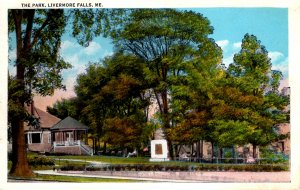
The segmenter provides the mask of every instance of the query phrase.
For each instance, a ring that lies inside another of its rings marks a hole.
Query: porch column
[[[30,141],[29,137],[30,139],[30,134],[29,136],[30,133],[28,131],[27,136],[27,143],[28,145]]]

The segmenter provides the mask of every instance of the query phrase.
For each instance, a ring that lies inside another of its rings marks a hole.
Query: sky
[[[194,9],[188,9],[202,14],[210,20],[211,24],[214,28],[214,33],[210,35],[223,50],[223,62],[227,67],[232,61],[233,55],[239,52],[243,36],[247,33],[255,35],[267,49],[272,62],[272,69],[281,71],[284,76],[281,86],[288,86],[288,14],[288,8],[206,8]],[[71,34],[65,34],[62,39],[62,44],[60,50],[60,54],[65,60],[73,65],[73,68],[63,71],[64,84],[66,85],[67,89],[66,91],[56,90],[53,96],[44,97],[36,96],[35,101],[36,106],[45,111],[46,106],[51,106],[56,100],[60,100],[62,98],[68,98],[76,96],[73,90],[78,74],[84,73],[89,62],[94,62],[99,61],[106,56],[113,54],[113,46],[110,39],[106,39],[101,37],[96,38],[91,42],[89,47],[85,48],[79,45],[74,38],[71,37]],[[9,57],[12,59],[16,56],[14,47],[9,53]],[[9,68],[11,74],[15,73],[12,62],[10,63]]]

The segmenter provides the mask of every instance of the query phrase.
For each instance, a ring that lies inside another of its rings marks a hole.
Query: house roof
[[[79,130],[88,130],[88,127],[85,125],[81,123],[73,118],[69,116],[68,117],[62,120],[56,124],[50,129],[53,130],[66,130],[70,129]]]
[[[39,118],[40,126],[41,129],[49,129],[54,125],[60,121],[61,119],[58,118],[44,111],[39,109],[40,108],[32,107],[35,109],[31,109],[31,106],[27,106],[25,107],[27,111],[27,112],[32,113],[38,118]],[[33,130],[33,127],[26,124],[24,126],[25,131],[26,130]]]

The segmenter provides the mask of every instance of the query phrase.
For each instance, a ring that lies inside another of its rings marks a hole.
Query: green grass
[[[202,165],[202,163],[190,162],[173,161],[163,162],[150,162],[148,157],[134,157],[128,158],[124,157],[120,157],[100,156],[73,156],[69,155],[71,156],[49,156],[50,158],[61,159],[72,159],[81,160],[82,162],[82,164],[89,164],[89,163],[85,161],[93,161],[106,163],[111,164],[149,164],[154,165],[152,164],[159,165],[170,165],[183,166],[198,165]],[[59,160],[56,160],[56,165],[59,161]],[[63,160],[60,161],[61,163]],[[75,162],[72,163],[76,164]]]
[[[135,180],[121,179],[101,178],[89,177],[83,177],[69,176],[65,176],[49,175],[39,174],[36,179],[43,180],[55,181],[66,182],[140,182],[139,180]]]
[[[126,182],[144,182],[141,180],[137,180],[121,179],[103,178],[90,177],[86,177],[68,176],[51,175],[43,174],[36,174],[36,177],[32,178],[24,178],[26,180],[31,180],[44,181],[48,181],[67,182],[75,182],[79,183],[96,182],[114,182],[112,183],[121,182],[119,183]],[[17,178],[21,180],[22,178]]]
[[[48,156],[51,158],[60,159],[73,159],[82,160],[82,162],[91,161],[101,162],[113,164],[141,164],[150,163],[149,160],[149,158],[141,157],[126,158],[122,157],[118,157],[100,156]],[[58,162],[58,160],[55,161]],[[62,161],[64,160],[60,160]]]
[[[61,160],[57,159],[59,160],[55,160],[55,165],[59,166],[68,165],[84,165],[89,164],[89,163],[83,160],[84,161],[77,161],[65,160]]]

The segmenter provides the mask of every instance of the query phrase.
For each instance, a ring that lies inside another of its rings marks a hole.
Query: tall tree
[[[234,62],[229,66],[228,71],[231,76],[235,77],[235,85],[241,93],[256,100],[257,103],[248,106],[248,114],[244,114],[244,117],[251,127],[252,131],[251,135],[248,138],[248,142],[253,145],[253,157],[256,158],[256,148],[260,145],[266,145],[276,139],[276,134],[274,128],[274,124],[282,122],[285,117],[279,112],[275,112],[282,110],[287,103],[283,97],[280,97],[278,91],[279,81],[282,76],[280,72],[271,70],[272,64],[266,49],[257,38],[257,37],[253,35],[245,34],[244,38],[243,38],[240,52],[234,55]],[[249,118],[245,118],[246,115]]]
[[[127,56],[120,53],[115,53],[114,55],[103,60],[102,64],[97,64],[97,63],[89,65],[86,73],[79,76],[77,80],[78,83],[75,88],[79,104],[82,104],[82,109],[81,116],[85,123],[92,127],[94,136],[96,138],[101,138],[106,142],[125,146],[129,143],[120,143],[125,141],[130,138],[137,138],[142,134],[136,135],[143,131],[140,130],[147,120],[147,115],[144,111],[149,104],[149,98],[146,94],[146,90],[148,89],[148,83],[143,76],[143,65],[140,59],[133,56]],[[116,131],[131,132],[120,136],[121,133],[117,135],[113,135],[115,132],[114,127]],[[136,124],[131,126],[129,124],[135,120]],[[117,122],[121,126],[116,126]],[[136,119],[138,115],[140,119]]]
[[[17,98],[13,99],[10,98],[12,104],[18,107],[18,112],[9,112],[11,120],[13,143],[13,148],[12,167],[9,175],[22,176],[32,176],[33,174],[27,164],[24,134],[24,130],[23,126],[25,121],[24,112],[24,103],[30,103],[32,91],[44,95],[48,95],[52,94],[55,88],[63,88],[61,74],[62,69],[70,68],[70,65],[62,60],[58,53],[61,41],[61,36],[64,31],[66,23],[66,19],[62,10],[9,10],[9,32],[15,32],[16,42],[16,74],[15,81],[19,95]]]
[[[14,98],[9,97],[10,101],[9,106],[13,105],[15,109],[10,109],[9,116],[12,128],[13,148],[13,162],[10,174],[17,176],[32,176],[33,174],[28,165],[26,158],[25,144],[23,123],[26,119],[24,116],[24,103],[30,103],[32,98],[32,92],[44,95],[51,95],[55,88],[63,88],[61,73],[62,69],[70,68],[69,64],[63,61],[59,54],[59,49],[61,42],[61,35],[65,32],[65,28],[68,22],[72,22],[73,36],[77,38],[78,42],[83,45],[87,46],[94,37],[101,34],[109,35],[109,31],[113,31],[114,25],[109,23],[119,23],[123,19],[117,19],[123,15],[123,10],[89,9],[78,9],[65,11],[56,9],[48,10],[38,10],[30,9],[24,10],[18,9],[13,9],[8,12],[8,18],[9,34],[14,33],[16,46],[16,75],[13,89],[17,91],[18,96],[14,96]],[[108,13],[116,13],[114,14],[106,14]]]
[[[170,93],[171,87],[174,82],[178,82],[179,77],[187,74],[184,68],[184,64],[197,60],[200,65],[202,56],[211,51],[216,51],[219,47],[207,36],[212,33],[213,29],[210,25],[209,20],[201,15],[190,11],[180,11],[169,9],[141,9],[132,11],[129,18],[122,28],[115,33],[114,40],[118,49],[126,53],[134,55],[145,61],[146,68],[144,72],[146,73],[146,79],[155,84],[152,88],[158,105],[162,121],[162,126],[164,130],[170,129],[171,116],[170,115],[170,98],[172,97]],[[173,157],[172,143],[168,134],[165,134],[167,139],[170,156]],[[206,49],[207,45],[213,48]],[[198,53],[202,51],[202,55]]]

